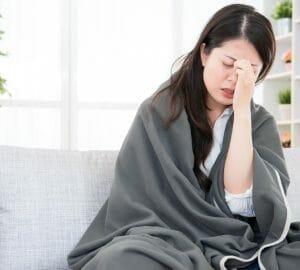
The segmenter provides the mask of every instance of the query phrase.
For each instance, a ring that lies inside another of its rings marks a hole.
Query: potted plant
[[[278,96],[279,108],[280,115],[282,120],[290,120],[291,116],[291,89],[288,87],[279,92]]]
[[[290,0],[281,0],[276,3],[275,7],[271,16],[277,21],[277,34],[279,35],[283,35],[288,33],[291,32],[291,28],[292,8],[292,1]]]
[[[11,96],[11,95],[5,87],[5,83],[6,81],[0,74],[0,95],[2,95],[6,93],[7,94]],[[0,30],[0,41],[2,38],[2,34],[3,36],[4,32]],[[0,56],[6,56],[6,54],[0,51]],[[0,14],[0,18],[2,17]]]

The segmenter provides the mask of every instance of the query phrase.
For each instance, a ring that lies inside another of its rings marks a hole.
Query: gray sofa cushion
[[[108,195],[112,178],[116,152],[86,151],[88,152],[51,150],[43,150],[19,148],[0,146],[0,188],[1,192],[0,201],[0,269],[26,269],[68,269],[66,259],[68,253],[88,226]]]
[[[117,155],[117,151],[72,151],[33,149],[5,146],[0,146],[0,188],[1,192],[0,201],[0,268],[7,270],[32,269],[39,270],[68,269],[66,259],[67,255],[79,239],[96,214],[108,195],[113,177],[113,169]],[[293,211],[293,220],[300,220],[300,210],[297,206],[300,196],[300,148],[285,151],[286,159],[291,178],[291,183],[288,193],[288,200]]]

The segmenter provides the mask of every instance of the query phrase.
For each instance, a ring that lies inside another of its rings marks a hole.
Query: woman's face
[[[230,92],[234,91],[238,77],[234,63],[237,60],[242,59],[246,59],[251,63],[256,80],[262,67],[262,61],[258,53],[253,45],[244,39],[235,39],[224,42],[221,47],[212,49],[209,55],[204,52],[205,44],[202,44],[201,49],[201,58],[204,69],[203,74],[204,82],[208,91],[208,98],[207,103],[210,109],[223,111],[227,106],[233,104],[233,96]]]

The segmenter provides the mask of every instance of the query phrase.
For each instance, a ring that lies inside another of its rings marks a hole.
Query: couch
[[[0,146],[0,188],[1,192],[0,201],[0,269],[11,270],[41,270],[68,269],[66,258],[69,252],[77,242],[108,196],[112,182],[117,151],[76,151],[41,149],[37,149],[9,146]],[[293,220],[300,220],[300,210],[297,206],[300,201],[300,167],[300,148],[284,149],[291,182],[288,193],[288,199],[293,215]]]

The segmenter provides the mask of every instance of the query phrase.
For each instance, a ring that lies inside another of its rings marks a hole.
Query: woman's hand
[[[257,77],[250,62],[245,59],[235,60],[234,65],[235,71],[237,74],[238,79],[236,84],[235,89],[233,100],[233,110],[236,112],[249,112],[251,99],[253,95],[255,86],[256,77]]]

